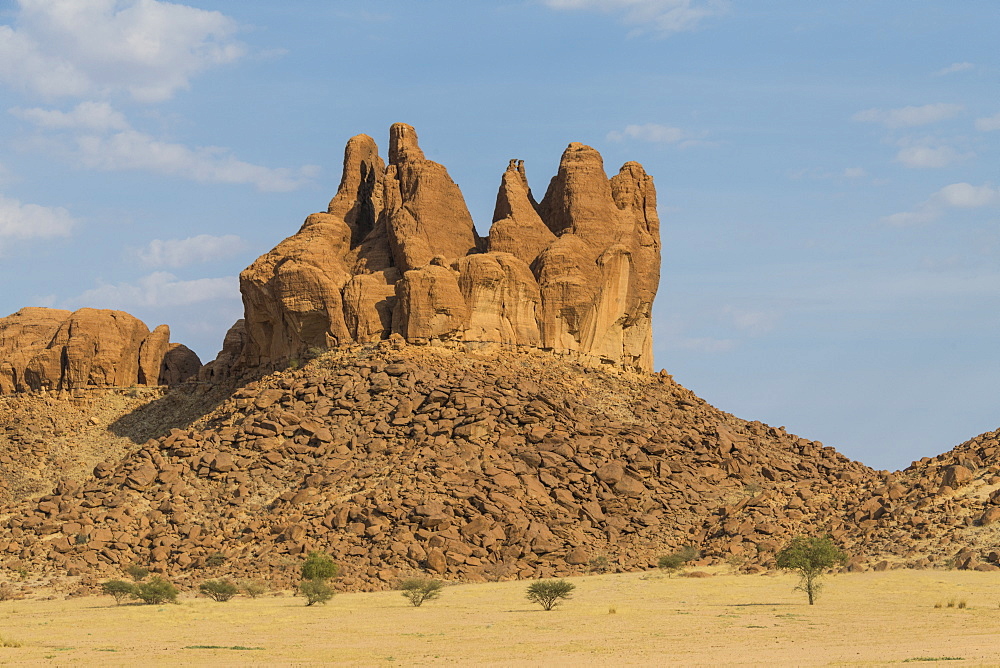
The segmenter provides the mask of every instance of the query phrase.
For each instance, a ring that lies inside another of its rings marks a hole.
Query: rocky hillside
[[[326,549],[345,565],[345,589],[382,588],[406,572],[429,571],[454,580],[582,573],[605,558],[613,569],[647,568],[662,554],[688,544],[700,547],[706,563],[766,564],[787,537],[822,526],[845,535],[848,501],[860,484],[877,484],[880,475],[828,448],[757,422],[739,420],[704,403],[664,373],[652,375],[584,366],[574,359],[541,352],[471,354],[437,347],[406,346],[400,339],[379,345],[336,350],[300,368],[272,375],[242,387],[203,419],[95,467],[92,476],[61,480],[51,494],[9,511],[0,524],[0,550],[21,564],[57,573],[114,573],[123,563],[144,562],[182,581],[217,573],[260,575],[280,581],[308,549]]]

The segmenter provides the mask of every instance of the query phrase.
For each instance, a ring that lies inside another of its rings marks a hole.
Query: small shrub
[[[945,607],[951,608],[955,607],[955,603],[954,599],[947,601],[947,606]]]
[[[219,553],[215,553],[208,556],[205,560],[205,565],[208,567],[217,567],[222,565],[226,562],[228,558],[223,554]]]
[[[410,578],[400,582],[400,588],[404,597],[415,607],[421,606],[424,602],[438,598],[440,595],[444,585],[442,581],[434,579],[424,578]]]
[[[588,566],[592,572],[603,573],[607,571],[610,565],[609,559],[603,555],[599,555],[589,561]]]
[[[85,544],[89,542],[89,535],[82,533],[77,533],[74,538],[74,543],[77,545],[81,545]]]
[[[268,591],[268,587],[267,584],[260,580],[244,580],[239,583],[240,591],[245,595],[251,598],[255,599]]]
[[[126,599],[138,597],[138,587],[133,583],[120,580],[110,580],[101,585],[102,593],[113,596],[117,605],[121,605]]]
[[[671,575],[682,567],[684,563],[683,559],[676,553],[669,555],[664,555],[659,558],[657,564],[660,569],[667,571],[668,575]]]
[[[615,614],[618,612],[617,611],[616,607],[612,606],[610,608],[609,606],[608,614]]]
[[[301,570],[301,575],[303,580],[318,580],[322,581],[336,576],[339,571],[339,567],[330,556],[322,552],[314,551],[309,553],[306,560],[302,565]]]
[[[965,609],[967,606],[967,602],[964,600],[960,600],[957,604],[957,608],[961,609]]]
[[[335,592],[323,579],[306,579],[301,582],[298,589],[307,600],[307,606],[311,606],[318,602],[324,604],[332,598]]]
[[[694,545],[689,545],[681,548],[675,553],[686,563],[694,560],[700,558],[700,552]]]
[[[550,611],[563,600],[571,598],[571,593],[575,589],[575,585],[564,580],[543,580],[532,583],[528,588],[526,596],[529,600],[542,606],[543,610]]]
[[[140,583],[136,589],[136,596],[141,599],[144,603],[154,605],[160,604],[168,602],[175,603],[179,592],[175,586],[162,577],[156,576],[145,582]]]
[[[130,564],[123,569],[124,573],[130,576],[133,580],[137,582],[142,580],[149,575],[149,570],[146,568],[138,564]]]
[[[0,648],[18,648],[23,646],[22,642],[3,636],[0,636]]]
[[[218,602],[225,602],[229,600],[238,593],[239,589],[235,584],[228,580],[224,579],[218,580],[209,580],[204,582],[199,585],[199,591],[203,594]]]

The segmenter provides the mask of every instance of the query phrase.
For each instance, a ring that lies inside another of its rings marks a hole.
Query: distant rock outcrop
[[[654,183],[638,163],[628,162],[609,180],[598,151],[578,143],[570,144],[541,204],[533,199],[521,161],[512,161],[502,177],[490,236],[479,238],[461,192],[442,165],[424,158],[413,127],[397,123],[391,127],[388,166],[383,161],[373,140],[362,134],[347,142],[341,184],[327,211],[309,216],[299,231],[262,256],[241,274],[246,339],[239,363],[250,367],[278,362],[346,343],[379,341],[397,333],[413,344],[443,341],[461,345],[525,346],[583,353],[651,372],[651,309],[658,285],[660,250]]]
[[[151,333],[143,322],[125,312],[99,309],[85,308],[72,312],[64,310],[28,307],[0,320],[0,394],[28,391],[176,384],[196,375],[201,365],[196,355],[184,346],[169,343],[169,328],[162,324]]]

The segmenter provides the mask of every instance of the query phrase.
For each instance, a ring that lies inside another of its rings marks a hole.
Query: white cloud
[[[168,99],[179,90],[187,88],[191,77],[207,68],[233,62],[244,55],[245,49],[234,37],[238,27],[234,20],[218,12],[156,0],[17,0],[20,9],[15,18],[16,27],[0,26],[0,81],[48,97],[102,95],[123,90],[140,102],[156,102]]]
[[[669,144],[675,144],[683,148],[689,146],[706,143],[691,134],[679,128],[653,123],[638,125],[627,125],[624,130],[609,132],[606,137],[609,141],[622,141],[626,139],[632,139],[654,143]]]
[[[974,209],[1000,205],[1000,189],[987,184],[976,186],[963,182],[948,185],[935,192],[912,211],[896,213],[882,218],[883,222],[896,226],[910,226],[932,222],[940,218],[951,208]]]
[[[107,102],[99,102],[87,101],[79,104],[72,111],[66,112],[36,108],[23,109],[19,108],[14,108],[10,110],[12,114],[43,128],[52,129],[82,129],[96,131],[121,130],[127,129],[129,125],[124,115],[114,109]]]
[[[852,118],[857,121],[879,123],[891,129],[926,125],[951,118],[963,111],[964,107],[956,104],[938,103],[919,106],[910,106],[894,109],[881,109],[875,108],[861,111],[855,114]]]
[[[988,185],[974,186],[968,183],[963,182],[945,186],[931,197],[937,197],[948,206],[962,208],[978,208],[1000,204],[1000,189],[994,188]]]
[[[137,257],[149,267],[170,267],[174,268],[208,261],[237,253],[246,248],[246,243],[237,235],[214,236],[204,234],[184,239],[165,240],[154,239],[145,247],[136,251]]]
[[[960,153],[950,146],[946,145],[931,146],[925,145],[913,145],[902,148],[897,154],[895,160],[907,167],[914,168],[941,168],[958,161],[970,158],[974,154],[964,154]]]
[[[11,113],[50,131],[82,131],[71,140],[60,140],[43,144],[58,153],[65,154],[84,167],[108,171],[140,170],[207,183],[251,184],[263,192],[284,192],[294,190],[309,182],[319,171],[319,167],[308,165],[295,170],[286,168],[270,168],[238,160],[227,148],[208,146],[191,148],[183,144],[163,141],[132,128],[122,114],[104,102],[83,102],[68,112],[36,108],[28,109],[10,109]]]
[[[975,65],[969,62],[957,62],[934,72],[932,76],[944,76],[950,74],[973,69]]]
[[[69,235],[76,222],[66,209],[59,207],[47,207],[34,204],[24,204],[16,200],[0,195],[0,239],[42,239]]]
[[[125,310],[132,307],[158,307],[181,306],[202,302],[220,300],[236,300],[240,298],[238,277],[234,276],[188,280],[179,280],[175,275],[165,272],[155,272],[141,278],[135,283],[102,284],[66,301],[65,306],[85,305],[97,308],[109,308]]]
[[[866,170],[861,167],[852,167],[850,168],[845,168],[843,172],[843,177],[850,179],[864,178],[868,175]]]
[[[1000,130],[1000,113],[991,117],[980,118],[975,121],[975,126],[977,130],[985,132],[990,131]]]
[[[282,168],[270,168],[241,161],[231,154],[229,149],[213,146],[190,148],[182,144],[161,141],[148,134],[131,129],[105,136],[88,135],[77,138],[77,157],[85,167],[109,171],[130,170],[143,170],[170,176],[186,178],[203,183],[252,184],[261,191],[284,192],[299,188],[315,175],[315,167],[307,166],[297,170]]]
[[[555,10],[594,10],[622,14],[624,24],[637,26],[635,33],[654,32],[664,35],[696,29],[702,20],[709,17],[722,15],[728,12],[729,4],[726,0],[705,0],[701,2],[690,0],[542,0],[545,5]]]

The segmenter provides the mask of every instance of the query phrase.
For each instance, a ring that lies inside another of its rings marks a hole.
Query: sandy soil
[[[816,606],[809,607],[790,574],[753,576],[720,574],[710,578],[667,578],[658,573],[591,576],[572,580],[578,587],[572,600],[548,613],[524,600],[525,582],[448,586],[440,599],[412,609],[398,592],[338,595],[326,606],[305,607],[303,599],[289,595],[215,602],[204,598],[183,597],[178,605],[116,607],[112,598],[0,601],[0,638],[21,643],[20,647],[0,647],[0,665],[301,665],[334,664],[366,666],[457,665],[515,666],[524,665],[618,666],[623,665],[839,665],[862,666],[933,662],[945,665],[1000,665],[1000,579],[995,574],[960,571],[895,571],[831,576]]]

